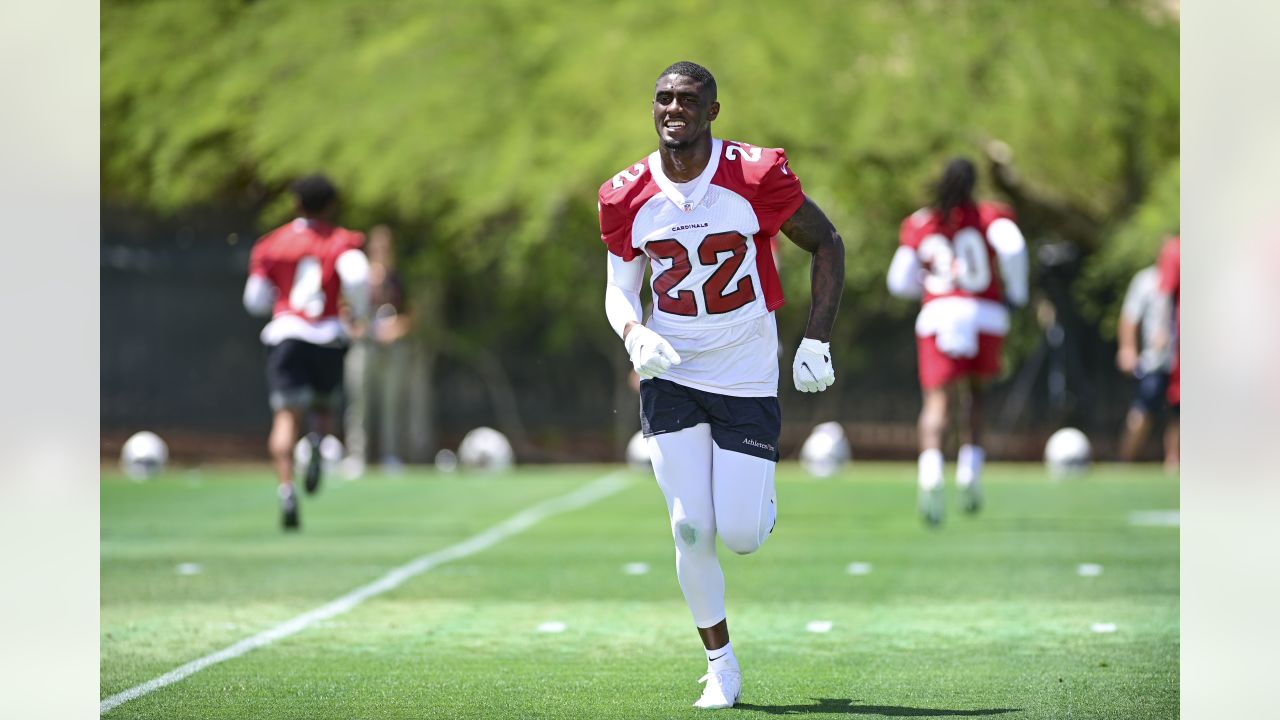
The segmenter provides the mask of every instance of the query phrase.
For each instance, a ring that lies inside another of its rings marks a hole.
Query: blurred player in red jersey
[[[715,80],[704,67],[680,61],[660,73],[651,106],[659,149],[607,180],[598,191],[601,237],[607,247],[606,316],[623,342],[640,379],[641,421],[658,483],[666,499],[676,550],[676,574],[707,654],[706,686],[696,708],[730,708],[740,695],[742,676],[728,636],[724,577],[716,555],[716,537],[740,555],[755,552],[771,533],[776,517],[774,474],[781,420],[778,399],[778,339],[773,311],[784,303],[770,242],[779,231],[813,255],[811,278],[812,303],[804,338],[793,362],[793,382],[801,392],[820,392],[835,381],[828,342],[844,284],[843,241],[818,206],[806,197],[783,151],[713,138],[710,127],[720,111]],[[639,294],[646,267],[651,268],[652,314],[643,324]]]
[[[1168,341],[1172,349],[1173,357],[1166,397],[1171,411],[1171,423],[1178,425],[1180,410],[1180,236],[1175,236],[1166,241],[1162,248],[1157,263],[1159,275],[1158,290],[1165,304],[1167,321],[1165,325],[1169,330]],[[1179,463],[1179,445],[1175,428],[1172,447],[1166,454],[1166,469],[1175,470]]]
[[[365,236],[333,224],[338,198],[335,186],[324,176],[314,175],[299,179],[292,186],[298,218],[264,235],[253,247],[243,301],[250,314],[272,317],[259,336],[268,349],[267,373],[273,422],[268,444],[278,478],[283,527],[290,530],[299,527],[298,501],[293,482],[293,450],[309,413],[313,416],[316,432],[309,435],[310,453],[304,483],[308,494],[317,490],[321,472],[320,435],[331,433],[333,418],[342,396],[343,358],[348,340],[339,315],[339,298],[346,301],[355,317],[367,316],[369,264],[361,248]]]
[[[966,512],[977,512],[982,503],[980,477],[985,455],[981,442],[984,383],[1000,371],[1000,349],[1009,328],[1009,306],[1022,307],[1028,300],[1028,262],[1025,241],[1008,208],[992,203],[976,203],[972,196],[977,172],[969,159],[951,159],[934,187],[934,203],[912,214],[901,223],[899,247],[892,260],[887,279],[889,291],[897,297],[923,299],[915,326],[918,348],[919,375],[924,398],[919,423],[919,509],[926,522],[935,526],[943,519],[944,462],[941,443],[948,419],[949,396],[967,396],[967,422],[962,423],[962,444],[959,451],[956,477]]]

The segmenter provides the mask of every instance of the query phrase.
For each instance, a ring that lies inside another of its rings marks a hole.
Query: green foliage
[[[1077,298],[1085,318],[1099,324],[1105,337],[1113,338],[1124,293],[1132,276],[1144,267],[1155,263],[1159,249],[1164,240],[1179,231],[1180,187],[1180,163],[1174,158],[1153,182],[1149,195],[1127,220],[1121,223],[1106,245],[1091,257],[1077,286]]]
[[[1178,29],[1175,22],[1144,15],[1141,4],[1060,2],[778,2],[682,3],[494,0],[375,3],[191,0],[183,3],[107,1],[102,8],[102,181],[104,199],[168,210],[199,203],[250,203],[260,207],[264,227],[289,212],[281,191],[292,177],[321,168],[344,189],[348,225],[388,221],[405,229],[412,269],[425,282],[444,283],[449,296],[494,310],[485,325],[456,328],[475,342],[527,321],[535,306],[550,347],[584,336],[609,341],[601,308],[603,254],[594,224],[595,190],[603,180],[655,147],[648,102],[655,74],[676,58],[699,60],[717,73],[723,110],[715,131],[722,137],[787,148],[807,191],[837,224],[848,246],[848,287],[837,339],[851,342],[874,314],[908,315],[912,308],[886,299],[882,281],[901,218],[927,200],[923,189],[948,155],[976,153],[995,137],[1014,147],[1022,177],[1100,219],[1103,238],[1128,219],[1150,184],[1178,155]],[[782,314],[784,334],[796,335],[807,307],[807,256],[792,246],[784,252],[784,282],[793,301]],[[1028,227],[1032,240],[1054,228]]]

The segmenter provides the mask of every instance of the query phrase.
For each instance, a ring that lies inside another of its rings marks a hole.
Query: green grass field
[[[976,519],[952,511],[942,529],[924,529],[914,514],[914,464],[854,464],[836,478],[815,481],[785,462],[779,469],[779,523],[761,552],[744,558],[720,548],[728,584],[730,626],[745,680],[740,705],[724,716],[1099,718],[1173,718],[1178,716],[1179,580],[1177,527],[1131,525],[1130,512],[1178,508],[1178,483],[1154,468],[1099,467],[1083,479],[1053,484],[1037,466],[991,465],[986,474],[988,508]],[[341,614],[125,703],[105,714],[109,718],[664,718],[706,716],[692,707],[706,663],[675,579],[672,546],[660,492],[649,475],[625,472],[626,487],[582,509],[554,515],[481,551],[440,565]],[[101,499],[101,693],[103,700],[338,598],[418,556],[459,543],[544,500],[566,494],[618,469],[587,466],[539,468],[485,477],[419,473],[328,484],[302,505],[303,533],[281,534],[270,473],[263,469],[172,471],[157,480],[136,484],[104,472]],[[1098,577],[1077,574],[1082,563],[1102,565]],[[850,563],[869,563],[869,574],[849,574]],[[630,563],[647,563],[647,574],[623,572]],[[807,630],[813,620],[831,623],[827,633]],[[564,623],[562,632],[538,631],[548,621]]]

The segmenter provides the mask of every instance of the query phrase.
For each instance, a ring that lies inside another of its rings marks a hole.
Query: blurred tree
[[[656,73],[677,58],[702,62],[717,74],[723,108],[716,135],[786,148],[806,189],[828,212],[848,243],[848,286],[835,342],[851,350],[838,358],[849,372],[870,362],[873,349],[859,342],[874,318],[907,318],[915,309],[889,300],[882,284],[901,218],[926,201],[926,185],[950,154],[980,155],[996,139],[1016,153],[1006,165],[1017,182],[1001,185],[986,174],[982,195],[1000,198],[996,187],[1024,189],[1014,200],[1029,238],[1067,237],[1089,254],[1088,293],[1103,298],[1141,264],[1176,214],[1179,141],[1179,27],[1160,2],[1011,2],[996,0],[849,3],[831,0],[672,3],[498,0],[371,3],[196,0],[181,3],[107,0],[102,5],[102,183],[104,200],[166,210],[206,203],[254,207],[265,227],[289,213],[283,188],[296,175],[322,168],[344,188],[347,224],[396,223],[407,247],[406,272],[432,289],[422,330],[460,353],[482,354],[500,339],[523,338],[543,352],[586,342],[607,357],[621,356],[601,311],[604,258],[595,223],[595,190],[603,180],[656,147],[647,103]],[[793,301],[780,314],[787,343],[799,333],[808,298],[804,254],[784,242],[783,279]],[[1099,318],[1110,309],[1087,306]]]

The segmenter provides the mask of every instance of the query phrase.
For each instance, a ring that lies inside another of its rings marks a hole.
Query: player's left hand
[[[793,378],[796,389],[802,392],[821,392],[834,383],[835,375],[830,356],[830,343],[804,337],[797,351],[793,365]]]

